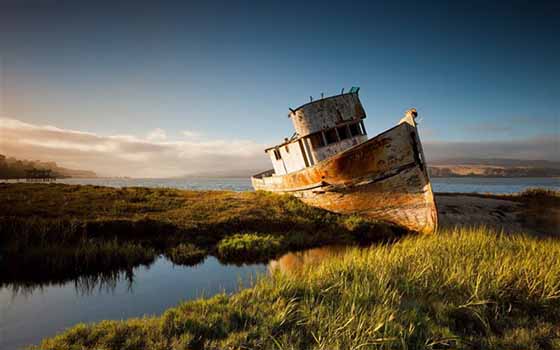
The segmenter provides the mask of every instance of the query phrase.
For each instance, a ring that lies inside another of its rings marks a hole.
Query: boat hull
[[[290,194],[300,198],[305,203],[339,213],[359,215],[391,223],[419,233],[434,233],[437,228],[437,210],[415,122],[411,117],[393,128],[367,141],[312,166],[295,172],[280,176],[263,173],[251,177],[254,189]]]

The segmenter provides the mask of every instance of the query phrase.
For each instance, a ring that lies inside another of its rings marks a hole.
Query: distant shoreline
[[[125,180],[174,180],[203,179],[250,179],[250,177],[236,176],[216,176],[212,177],[208,176],[186,176],[181,178],[169,177],[72,177],[56,178],[57,182],[59,180]],[[540,176],[495,176],[473,175],[452,175],[446,176],[430,175],[430,178],[477,178],[500,179],[536,179],[541,178],[560,179],[560,175]],[[16,178],[12,178],[8,179],[0,179],[0,183],[21,182],[26,182],[25,178],[14,179]]]

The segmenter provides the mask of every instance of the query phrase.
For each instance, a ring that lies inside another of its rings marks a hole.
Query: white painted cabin
[[[312,166],[319,162],[367,140],[367,135],[363,121],[366,116],[358,96],[359,88],[353,88],[350,92],[310,102],[290,111],[289,116],[294,126],[295,132],[294,136],[283,143],[265,150],[272,162],[275,175],[283,175]]]

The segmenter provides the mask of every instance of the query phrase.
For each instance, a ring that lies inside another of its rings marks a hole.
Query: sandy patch
[[[528,232],[533,233],[531,229],[522,224],[518,219],[518,215],[523,208],[519,202],[501,199],[487,198],[478,195],[450,194],[436,194],[435,196],[438,209],[439,221],[440,228],[450,228],[456,226],[468,227],[477,226],[485,226],[490,228],[507,232]]]

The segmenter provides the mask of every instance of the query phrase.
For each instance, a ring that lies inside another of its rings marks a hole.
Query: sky
[[[419,113],[420,133],[428,160],[463,157],[560,160],[560,112],[557,106],[560,96],[560,3],[532,1],[487,2],[317,1],[126,1],[0,0],[0,153],[20,158],[56,161],[59,165],[95,171],[102,175],[146,177],[167,177],[199,172],[270,168],[264,148],[277,143],[294,132],[287,111],[319,96],[338,94],[342,88],[360,87],[360,97],[367,113],[366,126],[370,137],[395,125],[407,108],[416,107]]]

